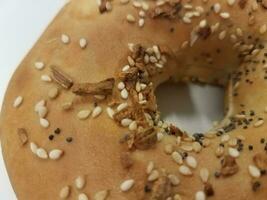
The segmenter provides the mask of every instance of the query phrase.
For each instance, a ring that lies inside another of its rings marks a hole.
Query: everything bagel
[[[261,0],[139,0],[72,0],[64,7],[20,65],[10,82],[3,104],[0,120],[0,132],[4,158],[13,187],[19,200],[49,200],[53,199],[136,200],[267,200],[267,126],[265,122],[267,111],[267,0]],[[225,118],[215,127],[206,133],[189,134],[182,130],[161,120],[154,92],[157,86],[168,80],[179,82],[194,82],[218,85],[225,88]]]

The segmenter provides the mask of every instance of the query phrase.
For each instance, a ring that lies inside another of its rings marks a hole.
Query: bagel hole
[[[196,133],[204,133],[213,127],[214,122],[222,120],[224,116],[224,89],[219,87],[209,85],[195,84],[188,84],[167,82],[162,84],[156,89],[156,93],[158,108],[161,114],[161,119],[178,127],[186,131],[191,134]]]

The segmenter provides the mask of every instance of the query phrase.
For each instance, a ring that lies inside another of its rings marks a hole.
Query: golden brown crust
[[[69,199],[76,199],[83,192],[91,199],[98,199],[134,200],[138,199],[161,200],[191,199],[202,200],[204,191],[209,199],[234,200],[266,199],[267,194],[266,167],[266,126],[264,122],[267,97],[265,72],[267,59],[266,40],[266,13],[265,2],[245,1],[200,1],[188,2],[173,0],[163,6],[155,7],[155,1],[141,4],[135,3],[122,4],[119,0],[101,2],[100,7],[95,1],[75,0],[65,6],[18,68],[9,85],[1,113],[0,130],[4,157],[12,184],[19,200],[59,199],[65,195]],[[194,81],[224,85],[228,83],[227,114],[221,125],[211,134],[189,136],[178,129],[164,124],[160,121],[153,92],[158,85],[171,78],[178,81]],[[110,87],[106,83],[96,84],[106,79],[114,87]],[[141,9],[149,11],[139,13]]]

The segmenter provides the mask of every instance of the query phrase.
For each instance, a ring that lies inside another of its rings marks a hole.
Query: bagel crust
[[[0,117],[0,132],[4,158],[13,187],[19,200],[79,199],[110,200],[206,200],[267,200],[267,142],[265,117],[267,112],[267,41],[267,0],[243,0],[153,0],[149,1],[125,0],[72,0],[67,3],[20,65],[10,82],[5,98]],[[169,80],[180,82],[194,82],[220,85],[226,89],[225,104],[225,118],[215,127],[206,133],[189,134],[170,124],[161,120],[154,92],[158,85]]]

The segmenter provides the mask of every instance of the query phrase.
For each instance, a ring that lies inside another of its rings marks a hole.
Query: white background
[[[49,23],[64,4],[65,0],[0,0],[0,109],[1,107],[5,91],[9,80],[13,72],[25,55],[30,49]],[[182,127],[189,131],[193,132],[197,130],[202,131],[206,130],[210,127],[213,120],[219,120],[222,116],[222,105],[223,93],[221,89],[208,86],[192,86],[168,84],[163,84],[157,91],[159,105],[164,117],[166,120]],[[1,154],[0,152],[0,200],[15,200],[16,198],[9,182]]]

